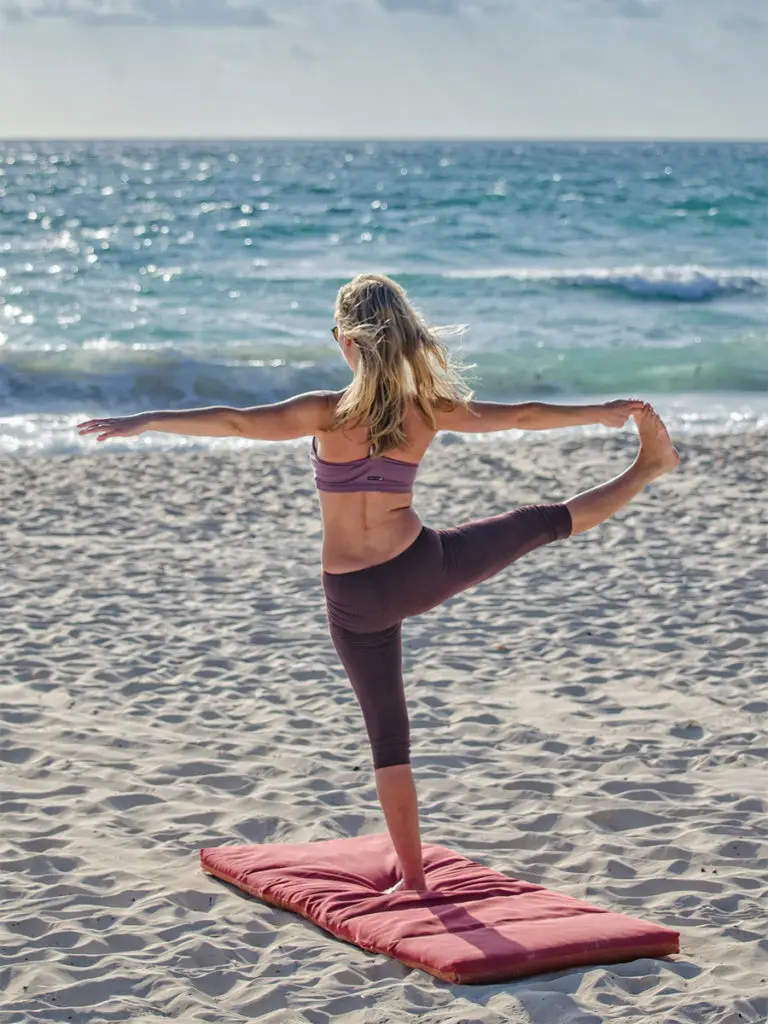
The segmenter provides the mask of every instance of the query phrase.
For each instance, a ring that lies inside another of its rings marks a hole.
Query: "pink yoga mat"
[[[398,881],[396,858],[387,834],[375,835],[308,843],[223,846],[200,850],[203,870],[268,903],[300,914],[331,934],[372,953],[382,953],[453,983],[490,983],[575,966],[627,961],[640,957],[659,957],[679,952],[679,932],[591,905],[563,894],[501,874],[439,845],[423,845],[428,894],[382,892]]]

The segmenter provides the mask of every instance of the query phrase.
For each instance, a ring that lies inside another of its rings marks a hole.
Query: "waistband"
[[[397,570],[400,565],[404,564],[412,557],[416,550],[433,531],[423,524],[420,532],[414,540],[400,553],[383,562],[367,567],[342,573],[329,573],[322,569],[322,579],[324,583],[335,580],[348,580],[354,578],[359,578],[367,574],[374,575],[379,572],[387,572],[393,569]]]

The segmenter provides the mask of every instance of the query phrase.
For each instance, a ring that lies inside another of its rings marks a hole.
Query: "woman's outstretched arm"
[[[638,399],[612,401],[595,405],[560,405],[536,402],[510,404],[490,402],[472,401],[446,412],[435,411],[438,429],[459,432],[489,432],[514,429],[529,430],[544,430],[562,427],[594,424],[621,427],[633,412],[642,408],[643,402]]]
[[[234,427],[238,436],[254,439],[275,441],[294,439],[315,434],[330,427],[333,416],[334,398],[338,393],[327,391],[317,391],[299,395],[279,403],[232,410]]]
[[[197,436],[215,437],[236,436],[264,440],[288,440],[310,435],[329,427],[332,416],[332,392],[312,392],[293,397],[282,402],[240,409],[227,406],[215,406],[188,410],[152,411],[124,417],[97,418],[78,424],[80,435],[96,434],[98,442],[114,437],[134,436],[149,430]]]

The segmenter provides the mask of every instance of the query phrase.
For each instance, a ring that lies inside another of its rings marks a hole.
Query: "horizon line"
[[[768,143],[768,137],[734,136],[709,137],[705,136],[532,136],[432,136],[412,135],[375,137],[371,136],[346,136],[258,135],[250,136],[228,135],[215,136],[201,135],[156,135],[92,136],[88,135],[58,136],[0,136],[0,143],[45,142],[163,142],[250,142],[385,143],[393,142],[450,143],[496,142],[511,143],[542,143],[546,142],[575,143],[654,143],[661,142],[684,143]]]

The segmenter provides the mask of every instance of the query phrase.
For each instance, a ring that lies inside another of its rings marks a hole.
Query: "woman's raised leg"
[[[633,414],[637,426],[641,447],[633,464],[621,474],[609,481],[579,494],[564,502],[570,513],[573,525],[572,535],[586,531],[609,518],[640,493],[651,481],[675,468],[679,463],[679,456],[673,446],[663,423],[651,406],[646,404],[643,409]]]

